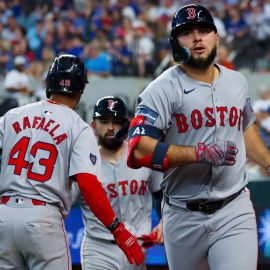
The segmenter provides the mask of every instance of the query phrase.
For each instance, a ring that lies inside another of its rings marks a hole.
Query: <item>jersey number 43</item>
[[[49,154],[47,158],[41,158],[37,161],[31,162],[25,160],[26,155],[28,151],[30,139],[29,137],[22,137],[14,146],[11,151],[9,156],[8,165],[14,165],[14,174],[21,175],[23,169],[27,169],[27,178],[33,180],[41,182],[47,181],[51,178],[58,153],[57,148],[52,144],[44,142],[39,141],[35,143],[31,146],[30,153],[29,153],[35,160],[38,151],[45,151]],[[43,167],[43,172],[42,174],[33,171],[34,163],[38,163],[38,165]]]

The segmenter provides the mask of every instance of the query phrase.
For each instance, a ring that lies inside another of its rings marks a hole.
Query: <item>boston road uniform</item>
[[[235,142],[239,150],[235,166],[212,166],[208,164],[199,163],[179,166],[166,171],[161,185],[164,193],[165,204],[163,214],[165,246],[169,264],[170,270],[196,270],[208,269],[207,262],[213,270],[235,269],[240,270],[255,270],[257,261],[257,236],[255,215],[250,198],[249,192],[245,187],[248,182],[247,174],[245,170],[246,152],[243,132],[255,122],[255,116],[250,104],[246,79],[239,73],[218,65],[220,73],[217,79],[211,84],[194,80],[187,75],[179,64],[170,68],[151,83],[147,87],[138,98],[138,105],[136,115],[143,115],[147,124],[158,128],[165,134],[164,143],[186,146],[196,146],[200,142],[207,144],[220,140],[229,140]],[[202,207],[197,200],[215,201],[214,204]],[[221,265],[220,261],[226,261],[226,265]],[[231,259],[226,260],[226,256]]]
[[[135,170],[128,167],[126,163],[127,155],[127,146],[124,141],[126,147],[122,156],[116,164],[110,162],[102,159],[101,168],[101,175],[100,180],[105,191],[116,214],[130,232],[134,235],[138,237],[151,232],[151,225],[152,197],[151,192],[157,192],[160,188],[160,184],[163,174],[146,168]],[[112,235],[94,215],[84,201],[80,201],[85,227],[84,237],[81,249],[81,256],[82,268],[85,270],[145,270],[147,265],[130,265],[124,254],[115,243]],[[75,199],[79,199],[77,184],[73,189]]]
[[[87,173],[97,175],[100,168],[100,160],[99,151],[93,131],[73,110],[66,106],[48,100],[44,100],[11,110],[0,119],[0,146],[2,150],[2,156],[0,182],[0,269],[20,269],[43,270],[62,269],[71,270],[71,263],[66,235],[62,218],[68,214],[71,206],[71,194],[72,176],[81,173]]]

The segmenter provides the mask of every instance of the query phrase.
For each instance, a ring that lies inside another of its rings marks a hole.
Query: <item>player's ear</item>
[[[215,36],[216,34],[216,42],[217,46],[219,46],[219,42],[220,38],[219,39],[219,35],[216,31]]]
[[[90,124],[90,126],[94,129],[96,129],[96,123],[94,119]]]

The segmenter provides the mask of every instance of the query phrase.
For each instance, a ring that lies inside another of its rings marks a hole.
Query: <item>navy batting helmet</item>
[[[111,96],[105,96],[98,100],[95,105],[94,109],[93,118],[96,118],[104,116],[113,116],[117,118],[128,119],[128,112],[125,104],[123,100],[117,97]]]
[[[49,68],[45,82],[46,84],[46,94],[49,99],[52,93],[65,93],[69,94],[74,93],[82,93],[85,87],[86,83],[88,83],[87,75],[87,71],[85,67],[84,63],[81,58],[73,55],[65,54],[67,55],[62,55],[54,59],[54,61],[50,68]]]
[[[190,54],[189,50],[180,46],[177,40],[176,36],[179,30],[185,26],[193,24],[203,24],[211,28],[217,33],[217,29],[214,22],[213,18],[208,10],[204,7],[200,5],[196,4],[190,4],[180,8],[175,14],[172,21],[172,25],[169,39],[173,55],[175,61],[180,62],[186,62],[190,59]]]
[[[116,118],[123,120],[121,129],[117,130],[114,135],[117,142],[123,142],[127,136],[128,132],[129,124],[130,124],[128,118],[128,111],[126,106],[123,100],[117,97],[111,96],[105,96],[97,101],[94,108],[93,119],[102,117],[107,116],[112,116]]]

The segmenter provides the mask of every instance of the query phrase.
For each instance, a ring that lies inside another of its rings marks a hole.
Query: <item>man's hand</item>
[[[230,166],[235,164],[236,160],[236,156],[238,152],[238,148],[237,148],[235,143],[231,141],[219,141],[206,145],[203,143],[198,143],[197,148],[196,146],[195,151],[196,157],[198,162],[207,163],[213,165],[219,166],[224,165]]]
[[[164,242],[163,231],[163,220],[161,219],[158,225],[154,228],[153,228],[152,232],[156,232],[157,233],[156,244],[161,244],[161,246]]]
[[[146,235],[142,235],[142,236],[137,238],[140,240],[142,240],[142,244],[141,245],[142,247],[147,249],[157,244],[157,232],[152,232],[152,233]]]
[[[138,265],[142,264],[144,261],[144,255],[140,246],[135,236],[134,236],[125,228],[123,223],[120,223],[118,226],[112,233],[118,246],[120,247],[125,254],[130,264],[134,264],[134,262]]]

